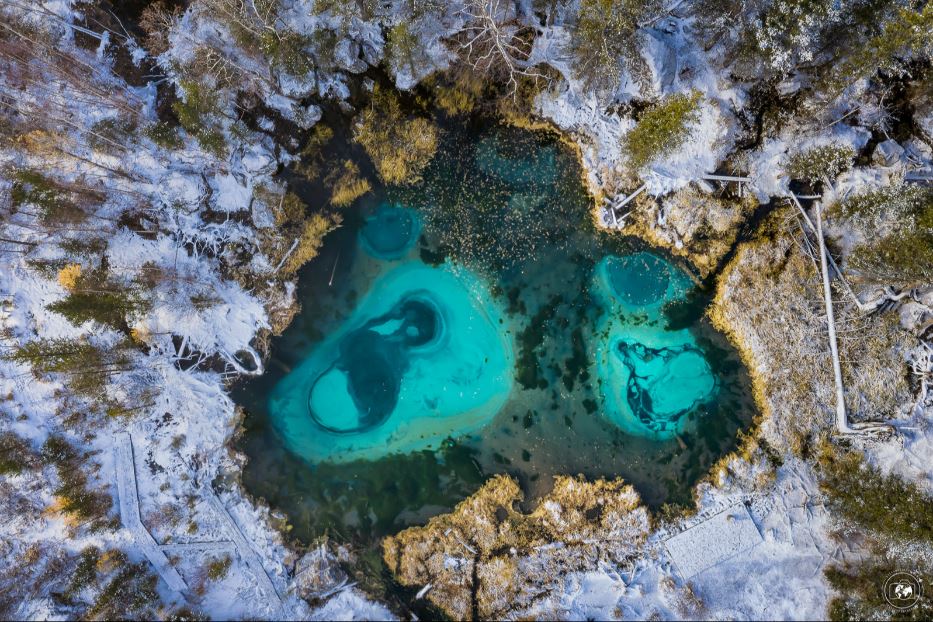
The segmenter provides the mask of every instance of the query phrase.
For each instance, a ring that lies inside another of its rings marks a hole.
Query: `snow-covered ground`
[[[114,498],[121,471],[114,450],[120,432],[131,435],[141,520],[190,589],[181,597],[160,580],[158,594],[172,607],[188,606],[218,618],[384,619],[392,614],[355,589],[340,587],[312,609],[293,576],[302,556],[285,541],[272,511],[251,499],[237,482],[241,462],[227,447],[239,421],[226,382],[261,365],[254,338],[271,326],[269,308],[292,301],[293,285],[281,280],[255,240],[273,221],[253,197],[259,187],[283,190],[274,173],[292,157],[272,137],[273,121],[258,124],[263,132],[233,131],[233,89],[217,84],[222,108],[217,114],[228,152],[218,157],[185,133],[180,148],[164,149],[137,131],[122,148],[96,136],[100,122],[119,118],[130,108],[141,126],[155,122],[156,88],[128,86],[115,72],[106,39],[95,49],[79,46],[70,23],[82,9],[74,0],[45,0],[45,13],[4,2],[1,15],[31,22],[91,76],[84,84],[33,55],[24,63],[37,81],[0,74],[4,94],[13,95],[24,125],[46,110],[67,112],[0,148],[0,194],[6,200],[14,191],[12,171],[36,170],[69,187],[89,188],[100,198],[82,230],[46,228],[28,209],[3,223],[0,259],[0,324],[5,352],[40,338],[74,340],[110,352],[130,338],[127,360],[107,380],[103,402],[132,409],[108,416],[98,401],[69,394],[67,373],[35,374],[27,364],[0,360],[0,433],[13,432],[37,453],[51,435],[63,435],[80,451],[90,487]],[[775,262],[750,252],[722,286],[720,302],[764,394],[761,436],[781,455],[782,465],[770,465],[760,452],[733,458],[697,489],[697,513],[656,525],[628,568],[601,565],[568,576],[522,615],[574,619],[613,618],[820,619],[832,594],[823,572],[828,566],[859,559],[859,548],[833,536],[839,525],[824,504],[813,466],[789,449],[798,430],[829,427],[832,383],[822,346],[800,364],[814,366],[811,412],[792,411],[785,402],[788,368],[772,368],[776,348],[753,313],[769,310],[766,296],[739,313],[749,274]],[[688,142],[636,173],[650,202],[687,188],[728,162],[750,178],[748,189],[763,203],[789,193],[788,159],[802,149],[832,144],[859,150],[869,143],[875,113],[856,90],[802,122],[794,122],[734,159],[749,87],[724,79],[716,46],[704,52],[692,37],[692,18],[671,14],[644,28],[643,56],[650,78],[641,88],[627,77],[616,95],[619,102],[699,91],[703,99]],[[144,549],[119,522],[89,531],[56,507],[61,476],[52,466],[24,454],[21,472],[0,476],[0,506],[12,519],[0,521],[0,610],[18,618],[66,618],[79,609],[56,601],[88,546],[123,551],[130,562],[147,561]],[[301,80],[236,47],[236,38],[197,1],[177,21],[160,63],[167,69],[193,61],[208,47],[236,63],[246,89],[285,120],[310,128],[322,114],[308,96],[348,97],[350,80],[386,55],[384,31],[409,17],[402,2],[373,17],[308,12],[306,2],[287,0],[278,16],[292,31],[311,37],[323,25],[341,32],[333,64]],[[566,26],[560,21],[540,29],[531,58],[550,64],[564,77],[536,98],[536,110],[578,142],[591,189],[608,197],[632,190],[621,143],[636,121],[611,110],[575,78],[568,59]],[[60,270],[67,264],[89,274],[104,263],[110,276],[123,284],[146,278],[150,305],[129,317],[128,332],[89,321],[77,326],[46,307],[67,297],[71,286]],[[933,490],[933,413],[924,396],[894,412],[895,440],[859,442],[869,462]],[[744,539],[740,552],[685,577],[671,559],[667,539],[739,505],[746,509],[761,540]],[[457,2],[410,23],[410,31],[423,45],[422,55],[408,63],[389,62],[397,86],[405,89],[450,63],[454,55],[442,42],[464,23]],[[902,179],[906,166],[932,170],[930,148],[915,139],[897,164],[856,169],[840,177],[833,191],[842,196]],[[99,255],[64,252],[62,243],[100,235],[107,243]],[[244,253],[260,290],[229,275]],[[785,324],[803,342],[825,338],[817,314],[809,331]],[[919,345],[899,354],[904,373],[927,352]],[[902,306],[905,327],[925,311],[919,300]],[[858,232],[830,228],[844,252]],[[210,578],[207,568],[229,555],[229,569]],[[648,225],[668,234],[677,224],[659,217]],[[915,120],[928,136],[933,135],[933,113]],[[78,593],[76,601],[92,602],[101,586]],[[146,55],[134,42],[125,42],[138,62]],[[36,269],[36,259],[56,267],[58,275]],[[269,577],[271,594],[258,572]],[[116,520],[118,503],[107,514]]]

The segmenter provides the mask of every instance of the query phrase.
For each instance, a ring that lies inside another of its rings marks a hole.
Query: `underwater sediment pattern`
[[[634,485],[646,503],[690,502],[692,485],[735,443],[737,431],[751,421],[754,410],[744,370],[728,342],[705,322],[692,278],[678,262],[639,241],[596,229],[576,154],[550,134],[500,126],[485,119],[444,123],[438,153],[418,182],[402,187],[379,188],[346,211],[343,226],[328,237],[319,255],[302,273],[298,293],[303,309],[283,336],[274,340],[267,373],[237,390],[236,398],[248,413],[240,446],[250,459],[243,478],[248,488],[288,514],[295,535],[310,540],[325,532],[368,542],[448,510],[497,472],[516,476],[530,500],[549,491],[555,474],[582,474],[588,477],[621,477]]]
[[[280,381],[270,395],[269,410],[288,447],[311,462],[373,460],[392,453],[413,451],[439,445],[442,440],[477,430],[489,423],[505,402],[511,390],[514,359],[509,339],[499,331],[500,314],[485,287],[467,270],[448,266],[432,267],[413,259],[388,271],[376,281],[345,324],[325,339],[301,365]]]
[[[688,415],[715,395],[716,377],[689,330],[670,330],[662,311],[665,304],[682,299],[692,284],[685,274],[661,258],[646,252],[638,252],[622,257],[610,255],[598,264],[596,272],[596,290],[606,310],[602,320],[604,338],[597,342],[596,364],[606,416],[627,433],[660,440],[685,434]]]

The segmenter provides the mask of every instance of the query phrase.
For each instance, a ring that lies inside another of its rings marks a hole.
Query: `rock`
[[[699,179],[694,182],[699,190],[707,194],[714,194],[715,190],[714,186],[706,180]]]
[[[873,154],[872,159],[875,164],[886,167],[892,167],[898,164],[902,160],[905,149],[894,140],[887,140],[877,145]]]
[[[334,54],[337,65],[348,72],[356,74],[364,72],[368,67],[367,63],[362,58],[362,47],[358,42],[348,39],[342,39],[335,47]]]
[[[431,518],[425,527],[412,527],[383,541],[383,555],[385,562],[401,584],[412,587],[433,586],[424,596],[454,619],[472,619],[475,613],[481,619],[522,618],[524,612],[534,604],[541,586],[557,582],[556,592],[561,593],[561,576],[554,573],[556,568],[569,572],[595,567],[593,542],[614,542],[606,562],[630,564],[630,556],[648,534],[648,516],[634,489],[619,479],[589,482],[580,477],[557,476],[552,492],[542,498],[532,512],[525,514],[517,509],[523,495],[516,481],[508,476],[500,475],[492,478],[472,496],[459,504],[452,513]]]
[[[310,104],[307,106],[294,105],[293,110],[295,123],[301,128],[306,130],[311,128],[319,121],[322,116],[322,110],[316,105]]]
[[[776,89],[778,94],[785,97],[795,93],[801,89],[802,85],[800,78],[796,76],[795,77],[785,80],[777,84]]]
[[[346,573],[340,566],[336,557],[327,549],[326,545],[322,544],[318,548],[311,550],[300,559],[296,567],[294,582],[300,596],[306,600],[319,599],[335,592],[347,584],[348,578]]]

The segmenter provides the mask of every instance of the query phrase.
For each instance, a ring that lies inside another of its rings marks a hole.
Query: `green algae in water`
[[[634,484],[647,504],[690,503],[692,487],[718,458],[734,446],[737,433],[754,415],[748,380],[734,350],[704,319],[670,331],[664,306],[687,295],[694,285],[683,270],[663,254],[646,251],[644,243],[595,230],[575,155],[551,135],[498,126],[483,118],[444,127],[439,152],[417,185],[380,189],[347,211],[344,226],[328,237],[319,256],[302,271],[298,295],[304,309],[281,338],[274,339],[266,374],[238,388],[236,398],[248,413],[240,446],[249,459],[243,478],[248,489],[288,515],[295,536],[307,541],[325,532],[366,544],[452,508],[492,474],[506,472],[518,478],[531,500],[549,491],[554,474],[621,477]],[[457,326],[477,326],[479,338],[465,338],[448,353],[434,338],[442,333],[456,340]],[[294,389],[294,396],[284,428],[271,405]],[[455,380],[452,374],[459,358],[475,362],[480,350],[484,365]],[[421,434],[403,422],[437,415]],[[358,372],[365,390],[354,396],[349,376]],[[446,383],[457,399],[442,400],[436,395]],[[354,359],[369,363],[353,373]],[[363,359],[354,349],[373,353]]]

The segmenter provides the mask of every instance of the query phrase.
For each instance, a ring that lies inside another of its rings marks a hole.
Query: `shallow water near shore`
[[[283,335],[273,340],[267,373],[238,387],[233,397],[248,411],[238,448],[250,458],[243,475],[247,489],[286,514],[294,536],[307,541],[324,534],[366,544],[452,508],[492,474],[505,472],[517,477],[530,502],[550,489],[553,474],[580,474],[593,478],[621,476],[634,485],[648,505],[690,502],[692,488],[716,460],[735,446],[737,432],[750,423],[754,412],[749,381],[734,349],[704,319],[685,327],[669,327],[664,308],[688,296],[695,283],[683,264],[639,241],[595,230],[576,155],[553,135],[500,126],[482,119],[444,125],[439,151],[419,183],[403,188],[377,189],[348,210],[343,227],[329,235],[319,256],[302,270],[298,293],[303,309]]]

